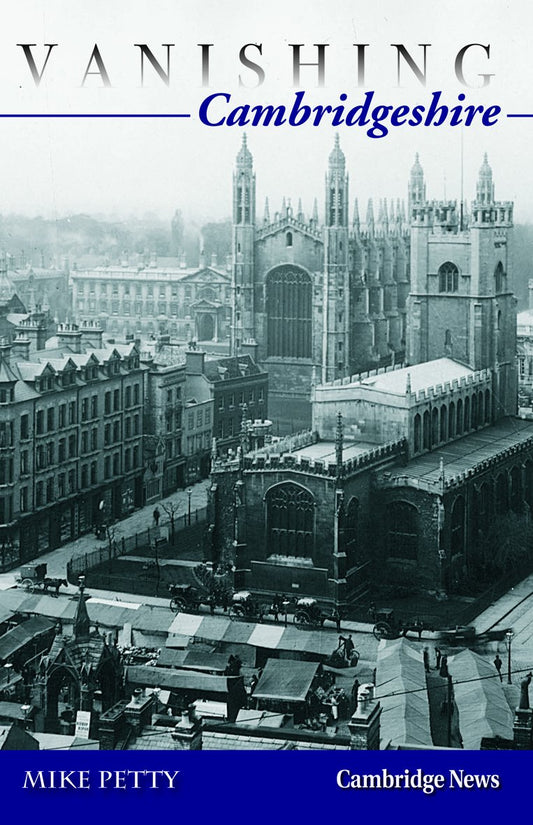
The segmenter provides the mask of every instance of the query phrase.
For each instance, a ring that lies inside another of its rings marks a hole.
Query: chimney
[[[190,349],[185,352],[186,362],[186,370],[185,368],[186,375],[199,375],[204,373],[205,352],[194,349]]]
[[[74,353],[79,354],[82,350],[82,334],[76,324],[66,323],[58,324],[57,336],[60,347],[67,347]]]
[[[12,351],[14,356],[24,360],[29,360],[31,343],[29,337],[19,334],[14,340],[12,344]]]
[[[81,326],[80,328],[82,345],[88,347],[96,349],[101,349],[103,345],[103,330],[98,321],[94,320],[81,321]]]
[[[0,338],[0,362],[8,365],[10,364],[11,346],[7,338]]]
[[[380,750],[380,718],[382,709],[379,702],[372,699],[369,691],[366,689],[359,693],[357,707],[348,724],[350,732],[350,745],[351,749],[362,750]]]
[[[129,703],[125,706],[125,715],[126,719],[132,727],[137,736],[146,725],[150,723],[151,719],[153,702],[153,694],[145,695],[141,689],[137,688]]]
[[[242,342],[241,345],[240,351],[242,355],[249,355],[255,363],[257,363],[258,343],[253,339],[249,339]]]
[[[193,710],[182,710],[182,716],[181,720],[175,727],[171,735],[177,750],[201,750],[202,744],[201,726],[200,722],[195,716]]]

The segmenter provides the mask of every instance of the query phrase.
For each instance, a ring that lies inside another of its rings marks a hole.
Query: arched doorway
[[[215,336],[215,321],[213,315],[209,313],[199,313],[197,325],[198,327],[198,339],[201,341],[211,341]]]

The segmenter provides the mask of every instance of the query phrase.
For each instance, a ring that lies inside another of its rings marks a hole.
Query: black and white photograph
[[[361,3],[158,0],[154,2],[27,0],[4,10],[0,64],[0,750],[79,751],[514,751],[533,749],[533,297],[533,123],[531,7],[525,2]],[[339,770],[338,788],[365,789],[368,777]],[[416,787],[402,773],[395,788]]]

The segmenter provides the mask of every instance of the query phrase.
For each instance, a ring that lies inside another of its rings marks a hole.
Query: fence
[[[168,527],[168,541],[171,546],[178,543],[182,534],[187,533],[196,525],[205,523],[207,515],[207,508],[203,507],[174,519],[174,523],[169,519],[165,520],[161,519],[158,527],[152,527],[128,537],[114,538],[113,527],[108,528],[105,544],[95,550],[71,559],[67,564],[67,579],[73,583],[77,583],[78,576],[117,557],[137,553],[151,556],[154,542],[159,539],[166,537]]]

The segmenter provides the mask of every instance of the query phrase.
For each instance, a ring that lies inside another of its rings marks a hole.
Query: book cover
[[[12,727],[0,764],[0,785],[7,807],[53,816],[64,797],[77,817],[168,814],[203,816],[345,815],[390,816],[398,812],[447,818],[451,805],[465,814],[507,815],[510,804],[525,801],[530,728],[528,587],[511,574],[529,563],[529,508],[533,501],[527,318],[522,318],[523,341],[516,345],[515,312],[528,308],[532,213],[529,154],[533,109],[529,82],[532,14],[526,2],[358,3],[236,1],[74,2],[27,0],[4,10],[0,57],[2,148],[0,245],[12,259],[5,272],[64,267],[68,257],[71,304],[47,292],[46,301],[63,326],[91,314],[94,293],[81,287],[76,258],[82,248],[87,270],[105,248],[120,266],[158,267],[150,243],[178,258],[195,257],[195,272],[210,267],[226,290],[227,312],[206,292],[182,319],[173,310],[174,293],[147,296],[147,305],[105,294],[97,319],[114,339],[180,334],[209,342],[223,355],[253,352],[269,373],[269,411],[280,437],[321,427],[332,443],[329,459],[303,438],[276,457],[276,485],[259,480],[271,455],[251,467],[238,452],[221,454],[226,430],[215,433],[218,444],[203,444],[204,467],[212,466],[210,502],[217,552],[240,572],[241,589],[282,590],[326,596],[333,653],[332,608],[355,597],[355,576],[380,545],[390,593],[419,576],[436,601],[449,599],[465,617],[477,576],[489,585],[504,572],[520,594],[485,631],[480,660],[465,661],[456,684],[453,720],[445,680],[440,721],[416,705],[420,691],[409,667],[434,671],[416,638],[378,663],[382,678],[372,679],[370,648],[401,627],[376,619],[372,646],[361,641],[370,690],[361,694],[358,717],[332,748],[324,736],[256,736],[255,747],[232,727],[224,753],[196,752],[194,724],[185,716],[175,734],[175,751],[157,751],[156,738],[136,751],[37,750],[25,722]],[[50,550],[101,521],[116,502],[109,491],[87,515],[81,492],[71,521],[33,530],[35,545]],[[121,487],[121,508],[147,501],[159,512],[145,480],[160,458],[155,440],[140,484]],[[331,499],[332,539],[326,560],[315,551],[323,505]],[[1,526],[4,571],[24,540]],[[72,481],[58,472],[41,492],[51,506]],[[113,229],[87,249],[84,234],[93,219]],[[383,421],[375,411],[378,393],[401,399]],[[365,507],[366,555],[358,556],[355,525]],[[259,686],[267,712],[275,692],[264,668]],[[91,719],[81,709],[76,718],[76,742],[87,737]],[[180,478],[184,489],[201,473],[201,459]],[[471,621],[452,621],[448,609],[446,627],[461,625],[466,649]],[[13,214],[33,219],[13,238]],[[365,462],[376,462],[363,488],[358,475]],[[293,525],[277,516],[294,505],[299,515]],[[164,222],[173,229],[167,247],[157,234]],[[9,421],[9,397],[1,400],[0,421]],[[85,618],[81,606],[73,623],[83,635]],[[15,511],[29,508],[17,486]],[[289,676],[306,681],[305,661]],[[5,484],[20,485],[22,467]],[[322,735],[333,730],[315,714]],[[437,743],[426,726],[443,729]],[[226,503],[224,484],[237,480]],[[226,732],[214,725],[212,745]],[[302,604],[300,624],[312,623]],[[216,244],[217,223],[226,241]],[[516,422],[518,388],[522,418]]]

